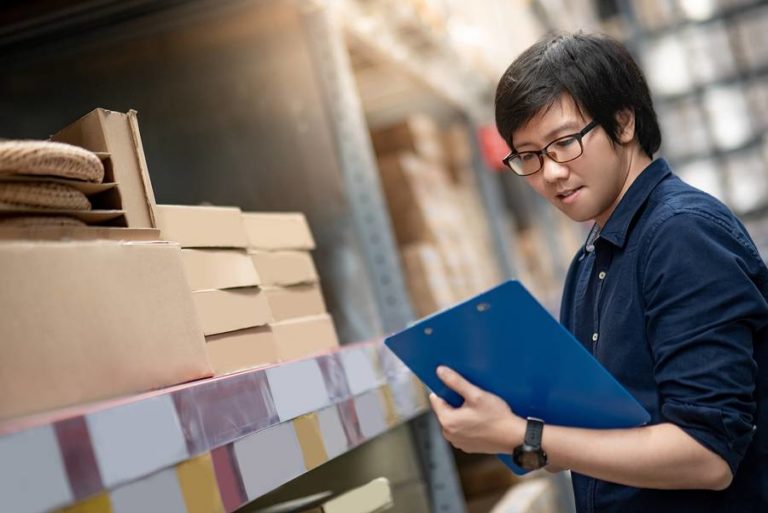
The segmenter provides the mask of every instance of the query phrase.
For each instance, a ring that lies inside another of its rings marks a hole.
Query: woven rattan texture
[[[63,143],[46,141],[20,140],[0,141],[0,175],[37,175],[54,176],[75,179],[92,182],[102,182],[104,177],[104,167],[99,158],[91,152],[80,147]]]
[[[15,207],[28,207],[64,210],[91,210],[91,204],[85,194],[73,188],[63,184],[47,182],[0,182],[0,203]]]

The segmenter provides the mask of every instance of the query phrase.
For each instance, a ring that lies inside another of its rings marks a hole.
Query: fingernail
[[[437,374],[440,376],[444,376],[447,370],[446,367],[442,366],[439,366],[437,369]]]

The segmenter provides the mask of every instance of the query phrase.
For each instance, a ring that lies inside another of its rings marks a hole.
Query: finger
[[[438,396],[434,393],[430,393],[429,398],[432,408],[435,412],[439,419],[443,415],[452,408],[443,399]]]
[[[483,391],[468,381],[455,371],[445,366],[439,366],[437,370],[437,374],[444,384],[460,395],[466,400],[473,400],[482,395]]]

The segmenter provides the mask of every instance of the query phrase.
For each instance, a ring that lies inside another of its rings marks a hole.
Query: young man
[[[472,385],[450,369],[437,370],[442,380],[466,399],[461,408],[453,408],[434,395],[430,399],[448,440],[463,451],[514,454],[517,462],[529,468],[571,469],[578,512],[706,513],[768,512],[768,271],[744,227],[722,203],[678,180],[663,159],[652,160],[662,140],[644,76],[625,48],[609,38],[581,33],[547,37],[524,52],[503,75],[496,96],[496,126],[513,151],[504,162],[537,192],[575,221],[594,220],[594,227],[583,249],[575,256],[566,279],[560,320],[651,414],[650,425],[631,429],[593,430],[543,424],[540,420],[520,418],[499,398]]]

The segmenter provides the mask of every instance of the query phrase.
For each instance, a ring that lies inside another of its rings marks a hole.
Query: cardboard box
[[[430,243],[418,243],[403,247],[401,253],[407,280],[407,285],[412,302],[419,316],[424,317],[450,305],[454,302],[455,298],[451,285],[449,274],[442,257],[438,250]]]
[[[470,130],[468,126],[462,123],[452,123],[443,133],[443,140],[446,153],[446,168],[452,181],[459,183],[466,183],[473,179],[473,174],[471,169],[473,156],[472,141],[474,135]]]
[[[155,210],[157,225],[164,239],[180,243],[183,248],[247,248],[248,242],[240,208],[234,207],[187,206],[173,205],[157,205]]]
[[[302,358],[338,347],[338,340],[334,325],[330,316],[325,314],[315,316],[285,321],[271,324],[270,327],[274,334],[280,360],[287,361]]]
[[[386,156],[379,160],[379,170],[396,237],[400,245],[434,239],[433,234],[455,221],[455,208],[452,204],[452,198],[449,182],[437,166],[409,153]]]
[[[285,320],[318,315],[326,313],[326,307],[319,284],[311,284],[280,288],[262,288],[270,311],[275,322],[280,322]]]
[[[318,282],[318,275],[311,254],[307,252],[293,251],[251,251],[250,254],[263,286],[286,286]]]
[[[439,162],[444,159],[444,150],[442,146],[441,134],[435,122],[426,115],[417,114],[409,117],[402,122],[391,126],[373,131],[371,135],[374,148],[377,154],[381,155],[406,151],[413,152],[430,161]]]
[[[182,259],[190,288],[194,291],[203,290],[258,286],[261,282],[250,257],[245,250],[209,249],[182,249]]]
[[[323,505],[321,509],[322,513],[375,513],[383,511],[392,507],[393,503],[392,492],[388,478],[380,477],[364,485],[344,493],[330,500]]]
[[[271,328],[266,326],[235,331],[206,337],[208,356],[216,376],[218,376],[279,362],[278,348]]]
[[[111,164],[107,169],[112,171],[105,176],[105,181],[118,183],[120,207],[113,208],[117,210],[124,209],[127,226],[133,228],[152,228],[156,227],[153,211],[155,200],[147,168],[138,125],[137,112],[132,110],[126,114],[98,108],[51,136],[51,140],[77,145],[97,153],[108,153]]]
[[[261,250],[310,250],[315,248],[315,243],[305,216],[301,213],[255,213],[245,212],[243,216],[250,248]]]
[[[0,324],[2,331],[0,360],[0,420],[56,408],[154,389],[209,376],[213,371],[207,359],[203,336],[184,274],[178,245],[169,243],[128,243],[101,241],[77,242],[15,242],[0,242]]]
[[[246,329],[206,337],[208,356],[215,373],[218,376],[270,364],[300,359],[338,347],[338,341],[331,317],[326,314]]]
[[[193,298],[203,331],[205,335],[211,335],[229,332],[252,327],[262,326],[274,321],[273,317],[268,304],[266,295],[257,287],[223,290],[203,290],[193,292]]]

